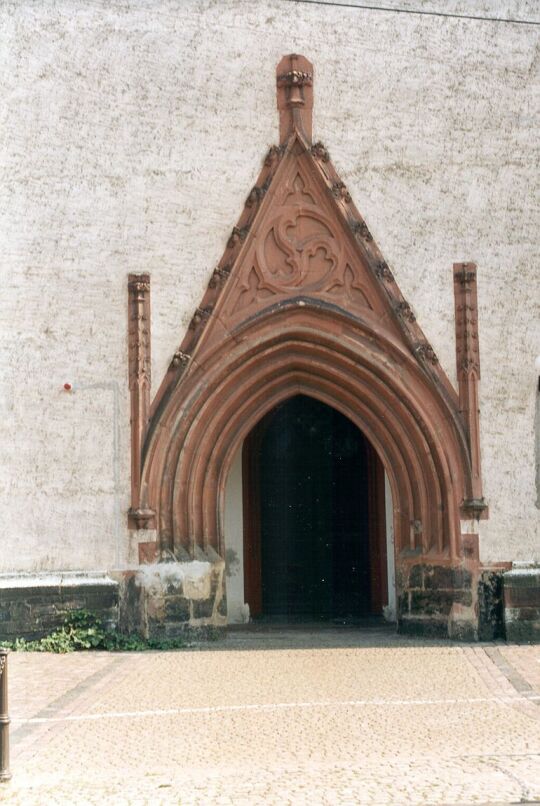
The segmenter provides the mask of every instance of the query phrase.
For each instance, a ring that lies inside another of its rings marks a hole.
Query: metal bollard
[[[8,713],[8,656],[9,650],[0,648],[0,782],[8,782],[12,777],[9,768],[9,729],[10,719]]]

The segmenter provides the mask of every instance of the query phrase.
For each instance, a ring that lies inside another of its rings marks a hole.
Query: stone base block
[[[57,573],[0,575],[0,640],[12,640],[18,637],[29,639],[38,639],[50,633],[61,626],[69,612],[80,609],[86,609],[95,613],[112,627],[117,625],[118,617],[118,583],[104,574],[76,572]]]
[[[515,642],[538,642],[540,638],[540,567],[535,566],[515,567],[503,574],[504,627],[507,641]]]
[[[142,565],[138,570],[124,573],[120,583],[120,628],[126,632],[137,632],[147,638],[172,638],[195,632],[203,633],[227,626],[227,616],[224,577],[225,563],[217,554],[213,553],[203,558],[185,562],[166,561]]]
[[[454,640],[473,641],[478,638],[478,623],[476,601],[476,578],[472,571],[463,565],[455,566],[438,566],[418,563],[407,568],[400,574],[399,581],[398,610],[398,631],[405,634],[439,638],[450,638]]]

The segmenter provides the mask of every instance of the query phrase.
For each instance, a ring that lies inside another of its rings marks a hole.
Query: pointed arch
[[[396,515],[395,532],[398,551],[457,557],[460,552],[460,499],[466,481],[463,467],[467,465],[466,439],[443,398],[435,393],[415,358],[375,333],[366,324],[335,307],[306,297],[293,299],[283,306],[267,308],[212,350],[163,401],[158,428],[149,435],[143,474],[143,497],[154,505],[162,546],[173,552],[184,551],[194,558],[198,549],[223,551],[221,516],[224,483],[230,462],[242,439],[265,413],[282,400],[295,394],[308,394],[332,406],[356,423],[371,441],[383,462],[392,486]]]
[[[224,555],[223,516],[225,481],[233,457],[244,437],[273,406],[296,394],[305,394],[330,405],[357,425],[373,445],[385,469],[392,489],[397,570],[405,578],[414,564],[456,565],[471,557],[471,541],[462,539],[460,520],[465,500],[481,505],[478,453],[472,458],[470,430],[458,397],[370,232],[321,143],[311,144],[312,66],[303,57],[291,56],[292,71],[277,73],[282,143],[269,149],[257,182],[249,194],[238,224],[233,228],[223,255],[152,403],[141,460],[139,505],[147,523],[151,512],[162,555],[182,559]]]

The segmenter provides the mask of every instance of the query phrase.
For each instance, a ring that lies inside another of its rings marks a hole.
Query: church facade
[[[498,20],[380,10],[282,3],[231,3],[219,4],[164,4],[161,14],[144,6],[87,8],[70,28],[61,3],[48,10],[22,6],[8,14],[13,87],[7,179],[7,367],[4,400],[6,513],[0,594],[2,636],[43,634],[71,609],[88,606],[125,630],[165,636],[253,620],[361,624],[365,618],[385,618],[403,632],[467,639],[535,639],[540,631],[539,506],[539,299],[534,119],[536,28],[504,19],[520,4],[502,3]],[[24,35],[31,25],[39,32],[31,60]],[[266,35],[275,55],[263,55],[257,44]]]

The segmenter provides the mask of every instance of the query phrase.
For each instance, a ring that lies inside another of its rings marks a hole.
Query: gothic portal
[[[140,541],[140,558],[159,576],[178,566],[177,584],[162,592],[159,603],[145,604],[147,621],[170,622],[167,596],[183,602],[184,622],[194,625],[226,623],[226,611],[224,500],[229,470],[242,445],[251,445],[269,418],[300,400],[309,400],[311,408],[331,411],[336,430],[351,428],[362,438],[365,458],[356,468],[359,477],[377,471],[386,481],[392,500],[391,524],[382,525],[384,502],[357,511],[358,519],[374,519],[370,549],[356,545],[352,528],[347,559],[339,546],[327,560],[347,574],[358,559],[365,577],[364,587],[332,591],[336,601],[347,599],[348,612],[356,595],[359,613],[375,605],[382,610],[386,581],[374,589],[375,566],[380,577],[386,546],[382,532],[392,527],[398,625],[403,629],[473,635],[477,622],[478,544],[474,521],[488,515],[481,488],[477,387],[480,375],[474,264],[454,264],[459,391],[452,386],[360,213],[321,143],[312,144],[313,67],[303,56],[284,56],[276,71],[281,143],[270,148],[221,259],[152,403],[149,398],[149,275],[131,275],[129,286],[131,319],[130,366],[132,413],[132,528],[155,529],[156,539]],[[255,487],[244,480],[249,493],[244,526],[246,544],[245,585],[254,615],[261,606],[261,593],[271,576],[283,574],[264,541],[257,549],[253,529]],[[329,509],[354,494],[354,486],[330,460],[339,488]],[[294,598],[303,582],[283,582],[270,596],[278,610],[280,597]],[[312,592],[301,606],[331,610],[328,591]],[[318,547],[302,537],[291,555],[297,565]],[[270,529],[264,501],[258,516],[264,530]],[[358,497],[378,495],[360,484]],[[255,550],[264,569],[256,571]],[[313,557],[303,568],[313,567]]]

